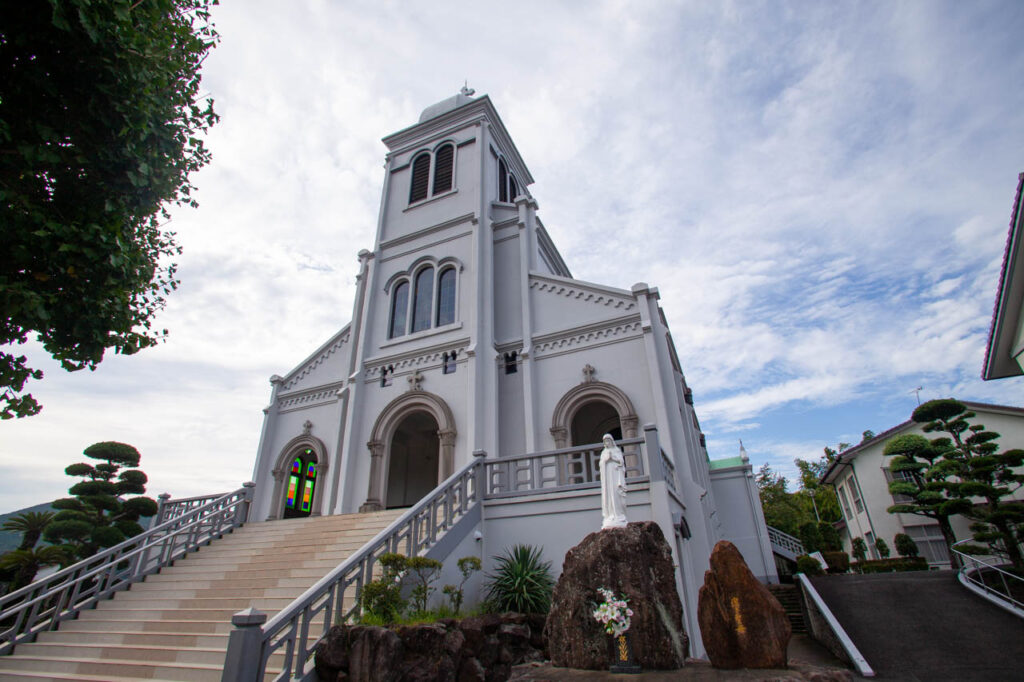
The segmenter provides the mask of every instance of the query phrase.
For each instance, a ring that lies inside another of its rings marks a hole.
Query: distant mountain
[[[21,541],[21,533],[14,531],[6,531],[0,530],[0,554],[16,549],[19,545]],[[10,518],[19,514],[26,512],[59,511],[52,507],[52,502],[47,502],[33,506],[14,511],[6,514],[0,515],[0,527]],[[140,525],[145,529],[149,527],[151,517],[144,517],[139,520]],[[39,545],[49,544],[40,539]]]
[[[21,533],[14,531],[6,531],[0,530],[0,554],[16,549],[19,545],[21,541]],[[33,512],[56,511],[52,506],[51,501],[33,506],[14,511],[6,514],[0,515],[0,527],[10,518],[25,512]],[[39,544],[46,544],[41,539]]]

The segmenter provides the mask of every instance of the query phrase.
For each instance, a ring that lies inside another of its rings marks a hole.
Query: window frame
[[[497,155],[498,163],[498,195],[497,200],[501,203],[510,203],[514,204],[517,196],[523,192],[524,188],[518,180],[513,171],[509,170],[509,164],[501,154]]]
[[[409,163],[409,181],[408,206],[413,207],[457,191],[456,183],[457,173],[458,145],[453,139],[445,139],[438,143],[431,149],[424,149],[414,152]],[[438,191],[435,185],[437,173],[437,154],[446,146],[450,146],[452,151],[451,171],[450,187]],[[429,156],[425,195],[414,199],[413,194],[415,177],[414,173],[416,160]]]
[[[408,337],[423,335],[439,330],[459,325],[459,308],[458,304],[462,264],[455,258],[448,257],[438,261],[431,257],[425,257],[416,261],[408,271],[396,273],[383,289],[388,296],[388,311],[385,343]],[[427,326],[414,330],[414,317],[417,295],[417,279],[428,269],[433,269],[433,275],[430,281],[430,306],[427,312]],[[451,292],[452,304],[452,320],[440,325],[441,297],[441,276],[452,270],[454,281]],[[405,316],[403,329],[395,330],[396,296],[403,286],[407,287]]]

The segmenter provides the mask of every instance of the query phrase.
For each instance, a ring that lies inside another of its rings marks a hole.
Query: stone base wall
[[[513,665],[547,659],[543,638],[544,614],[508,614],[470,617],[462,620],[444,619],[430,625],[402,626],[392,629],[373,626],[345,625],[333,627],[316,649],[315,659],[316,672],[322,682],[382,682],[401,681],[503,682],[509,678]]]

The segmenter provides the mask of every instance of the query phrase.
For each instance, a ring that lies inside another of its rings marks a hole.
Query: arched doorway
[[[440,450],[439,427],[435,418],[426,411],[416,411],[404,417],[395,429],[390,441],[386,499],[385,508],[398,508],[412,506],[438,485],[438,462]]]
[[[283,510],[283,518],[307,517],[312,513],[314,495],[317,483],[318,468],[317,463],[317,456],[311,448],[305,448],[293,458],[288,475]]]
[[[457,434],[452,410],[440,396],[417,388],[408,391],[391,402],[379,414],[367,443],[370,456],[370,469],[366,502],[358,508],[360,512],[376,511],[389,507],[407,506],[416,502],[454,472],[454,453]],[[426,472],[430,462],[434,465],[433,472]]]
[[[621,440],[623,436],[619,414],[611,404],[602,400],[596,400],[581,405],[572,418],[570,432],[572,446],[586,445],[601,442],[604,434],[610,434],[617,440]]]

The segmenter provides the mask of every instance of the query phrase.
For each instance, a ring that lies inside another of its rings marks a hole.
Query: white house
[[[1013,207],[986,352],[982,378],[988,380],[1024,375],[1024,193],[1024,173],[1020,173]]]
[[[853,538],[862,537],[868,546],[870,558],[879,558],[875,546],[875,538],[883,538],[895,557],[894,536],[903,532],[915,540],[922,554],[933,567],[950,568],[944,539],[937,523],[927,517],[910,514],[891,514],[885,510],[898,502],[888,489],[888,482],[901,473],[889,470],[890,457],[883,456],[885,443],[895,436],[915,432],[930,439],[944,434],[924,433],[921,424],[908,420],[856,446],[843,450],[822,477],[822,482],[834,486],[839,499],[842,516],[841,534],[845,551],[851,552]],[[986,430],[1000,433],[1000,450],[1024,447],[1024,408],[962,401],[977,416],[969,421],[973,424],[984,424]],[[970,521],[960,516],[951,518],[951,524],[958,541],[971,538]],[[1018,490],[1014,497],[1024,500],[1024,490]]]
[[[361,266],[351,321],[290,372],[274,377],[255,466],[255,497],[250,518],[275,519],[289,516],[349,513],[410,506],[476,458],[522,463],[514,457],[596,443],[605,432],[626,440],[656,433],[661,452],[647,452],[648,471],[642,470],[639,442],[626,446],[630,520],[658,520],[675,552],[688,629],[696,634],[696,598],[713,544],[724,536],[739,546],[753,571],[765,581],[777,580],[749,461],[738,462],[712,471],[692,401],[655,288],[640,282],[627,290],[574,279],[538,215],[538,203],[528,190],[534,180],[489,98],[465,90],[426,109],[416,124],[386,137],[385,175],[375,245],[358,253]],[[486,561],[517,541],[541,546],[557,571],[565,552],[601,524],[600,499],[596,488],[561,490],[519,498],[515,481],[486,503],[474,535],[451,551],[476,552]],[[592,480],[593,452],[572,452],[561,482]],[[699,656],[700,637],[690,638]]]

